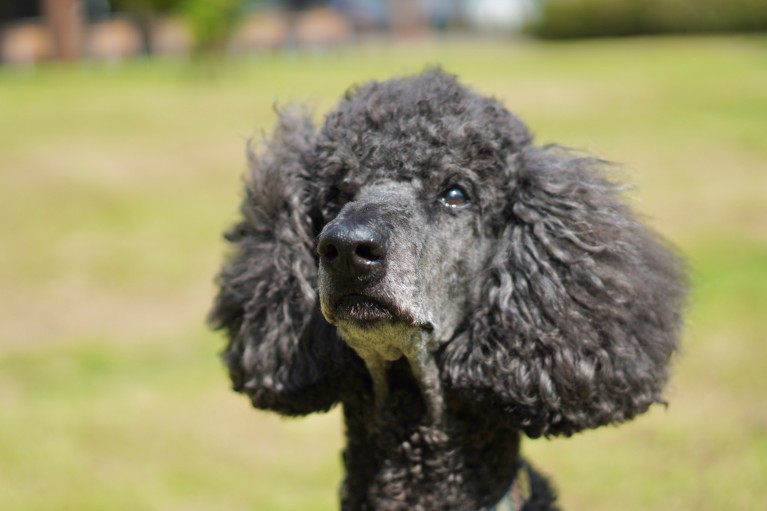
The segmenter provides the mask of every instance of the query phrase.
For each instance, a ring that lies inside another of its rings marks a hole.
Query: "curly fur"
[[[438,69],[417,76],[365,84],[348,92],[318,132],[307,113],[295,108],[282,111],[273,137],[257,152],[252,149],[241,221],[226,234],[233,250],[218,278],[220,290],[210,317],[212,327],[226,330],[229,342],[224,355],[235,389],[248,395],[256,407],[292,416],[324,411],[341,402],[347,429],[343,509],[420,509],[492,509],[512,483],[519,460],[520,435],[570,435],[581,430],[627,421],[662,400],[670,358],[677,348],[685,286],[683,264],[657,235],[641,224],[620,196],[621,187],[608,178],[609,165],[558,147],[537,147],[525,125],[495,100],[477,95]],[[368,256],[377,276],[335,275],[321,246],[337,229],[367,229],[380,238],[386,258]],[[553,509],[554,495],[546,481],[533,471],[534,495],[524,510]],[[445,190],[458,185],[471,199],[459,208],[445,206]],[[372,299],[343,309],[341,296],[347,287]]]

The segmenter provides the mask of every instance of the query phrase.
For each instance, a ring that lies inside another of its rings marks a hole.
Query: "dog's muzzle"
[[[431,350],[434,327],[426,318],[419,321],[412,311],[397,305],[396,293],[402,292],[402,286],[388,282],[387,270],[394,267],[390,236],[391,226],[380,218],[380,210],[364,204],[347,215],[342,214],[325,227],[319,236],[317,250],[320,261],[319,283],[321,310],[328,322],[336,324],[343,339],[365,362],[373,382],[376,415],[380,423],[388,392],[387,370],[389,362],[404,356],[409,362],[414,376],[419,383],[432,424],[439,426],[444,423],[444,406],[438,371]]]
[[[341,320],[353,321],[364,324],[379,321],[391,321],[402,320],[407,322],[410,318],[401,317],[401,311],[376,291],[386,272],[388,248],[388,234],[380,231],[363,217],[361,220],[356,218],[339,218],[328,224],[319,237],[317,249],[320,258],[321,272],[321,289],[323,312],[329,321]]]

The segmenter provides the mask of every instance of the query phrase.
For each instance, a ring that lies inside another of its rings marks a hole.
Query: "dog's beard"
[[[440,383],[439,372],[433,354],[433,328],[424,328],[395,321],[378,320],[360,327],[358,322],[337,322],[337,328],[342,339],[359,354],[365,363],[370,373],[373,384],[375,404],[376,423],[381,424],[389,389],[388,372],[389,363],[404,356],[408,361],[414,377],[418,383],[431,424],[440,429],[444,424],[444,399]]]

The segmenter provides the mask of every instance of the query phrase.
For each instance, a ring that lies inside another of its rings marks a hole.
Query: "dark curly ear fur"
[[[640,224],[618,195],[619,188],[603,176],[603,162],[575,155],[555,147],[536,148],[529,146],[509,158],[507,199],[499,241],[480,293],[485,298],[468,321],[465,331],[445,347],[444,377],[451,392],[488,413],[497,413],[499,420],[513,421],[530,436],[570,434],[586,428],[628,420],[662,399],[661,391],[666,381],[668,360],[677,347],[684,290],[684,272],[682,264],[655,234]]]
[[[245,180],[246,195],[241,206],[242,219],[226,236],[233,250],[217,280],[220,290],[209,319],[213,328],[226,330],[229,342],[223,357],[229,369],[235,390],[248,394],[256,407],[270,409],[286,414],[302,414],[329,409],[337,400],[342,379],[338,368],[348,349],[337,338],[333,328],[322,319],[317,306],[316,287],[317,266],[314,257],[313,227],[310,215],[312,199],[307,192],[308,174],[313,156],[315,133],[309,116],[296,109],[281,111],[276,130],[260,156],[249,150],[250,174]]]

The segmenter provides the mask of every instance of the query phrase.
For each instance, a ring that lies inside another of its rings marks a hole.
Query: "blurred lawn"
[[[350,83],[415,71],[438,61],[484,93],[496,95],[531,124],[541,142],[561,142],[623,163],[637,187],[631,194],[638,208],[691,259],[694,283],[684,354],[678,360],[666,410],[660,407],[633,423],[562,440],[526,442],[525,449],[539,467],[553,475],[567,510],[767,510],[767,191],[767,37],[745,38],[662,38],[558,44],[445,41],[398,47],[372,47],[324,54],[265,56],[223,64],[212,76],[183,64],[156,61],[132,62],[115,69],[98,66],[48,67],[31,72],[0,68],[0,503],[2,510],[336,510],[342,438],[339,413],[287,421],[251,410],[246,400],[233,394],[216,356],[224,340],[206,331],[203,320],[213,293],[212,279],[224,249],[219,232],[235,218],[246,137],[270,129],[273,103],[297,100],[313,105],[321,117]]]

